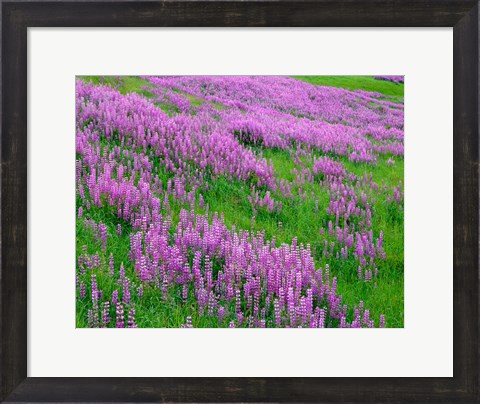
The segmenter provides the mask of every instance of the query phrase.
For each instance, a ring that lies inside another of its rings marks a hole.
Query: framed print
[[[1,363],[2,401],[357,401],[374,398],[378,401],[476,401],[478,397],[478,4],[474,2],[415,2],[401,5],[393,2],[170,2],[2,2],[2,338]]]

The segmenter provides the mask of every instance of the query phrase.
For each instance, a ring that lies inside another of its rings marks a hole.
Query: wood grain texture
[[[82,1],[68,2],[64,1],[48,2],[20,2],[6,3],[13,14],[24,20],[31,26],[127,26],[212,27],[282,27],[286,26],[297,27],[378,27],[401,26],[411,27],[422,26],[453,26],[469,10],[476,4],[474,0],[361,0],[271,1],[167,1],[157,2],[149,1],[99,2]]]
[[[26,377],[27,365],[27,270],[27,131],[26,108],[27,93],[26,78],[27,73],[26,42],[26,30],[7,17],[9,13],[3,13],[2,17],[2,122],[1,145],[1,270],[0,278],[1,282],[1,316],[0,321],[1,343],[1,363],[0,367],[1,389],[1,398],[12,390]]]
[[[1,341],[0,361],[1,399],[10,402],[140,402],[174,401],[185,402],[243,402],[304,401],[324,402],[393,401],[416,402],[478,402],[478,360],[479,308],[478,282],[479,214],[478,159],[479,154],[478,1],[450,0],[372,0],[320,1],[229,1],[97,2],[33,1],[1,3],[2,19],[2,59],[1,192],[0,325]],[[255,378],[234,379],[192,378],[26,378],[27,362],[26,338],[27,332],[27,163],[26,29],[35,26],[187,26],[305,27],[328,26],[378,27],[399,26],[454,26],[454,345],[454,378],[351,379],[341,378]]]
[[[470,391],[478,389],[478,346],[479,324],[478,320],[479,252],[479,135],[479,46],[478,42],[479,28],[479,8],[478,4],[454,27],[454,140],[453,144],[454,178],[454,190],[453,194],[454,212],[454,356],[454,377],[464,383],[464,389]]]
[[[8,398],[8,402],[62,402],[66,400],[74,402],[172,402],[299,402],[390,402],[394,401],[417,402],[473,402],[473,396],[457,388],[451,379],[433,378],[429,379],[407,378],[400,379],[386,378],[347,379],[343,378],[29,378],[18,387]]]

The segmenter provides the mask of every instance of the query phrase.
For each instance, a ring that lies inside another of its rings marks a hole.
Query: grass
[[[295,236],[300,243],[311,245],[317,267],[324,267],[328,263],[333,276],[339,277],[338,290],[351,310],[361,299],[370,310],[372,318],[378,319],[380,314],[386,314],[387,327],[403,327],[404,322],[403,229],[403,212],[388,202],[386,193],[379,193],[373,206],[372,227],[376,238],[381,228],[384,233],[384,244],[387,258],[379,267],[379,275],[375,282],[368,283],[357,280],[356,265],[352,260],[343,261],[325,258],[322,254],[324,236],[319,233],[320,226],[325,228],[332,218],[325,212],[329,202],[328,192],[317,184],[305,184],[304,188],[309,194],[313,192],[314,199],[304,201],[297,196],[292,200],[276,197],[284,203],[281,213],[271,213],[260,208],[253,221],[254,212],[248,200],[251,188],[242,182],[221,177],[215,181],[209,181],[211,188],[203,196],[209,207],[210,216],[214,212],[223,213],[226,226],[257,231],[265,230],[267,239],[275,238],[278,243],[290,243]],[[107,224],[110,235],[106,250],[102,253],[99,242],[95,240],[92,232],[84,227],[84,218],[77,219],[77,256],[81,254],[84,245],[90,255],[100,250],[102,265],[93,271],[102,290],[108,296],[121,286],[106,274],[110,254],[114,255],[116,268],[123,262],[127,274],[133,279],[134,269],[128,258],[130,243],[128,231],[119,236],[114,233],[119,222],[126,231],[129,225],[117,218],[115,212],[107,208],[92,208],[90,213],[93,220]],[[178,327],[185,323],[186,315],[191,315],[195,327],[208,327],[217,326],[211,318],[198,316],[193,298],[183,303],[180,289],[174,287],[164,296],[156,289],[146,286],[141,300],[134,293],[132,298],[136,305],[138,327]],[[403,86],[362,76],[300,77],[300,79],[316,84],[380,92],[385,95],[403,98]],[[392,167],[385,163],[391,156],[379,156],[377,166],[350,162],[346,158],[338,157],[349,171],[359,176],[371,172],[374,181],[381,184],[383,180],[390,192],[404,177],[404,157],[394,157],[395,163]],[[124,76],[120,78],[83,76],[82,80],[96,84],[111,85],[123,93],[136,92],[148,97],[148,82],[137,77]],[[273,163],[277,178],[293,181],[295,165],[289,153],[281,150],[253,148],[256,153],[260,153]],[[77,301],[77,327],[87,327],[87,308],[90,302],[87,298]],[[172,201],[172,216],[174,229],[182,206]],[[156,161],[154,165],[162,182],[171,177]],[[204,214],[205,210],[196,205],[196,212]],[[319,200],[319,211],[315,212],[315,199]],[[200,104],[206,101],[197,98],[191,101]],[[163,109],[169,105],[159,105]],[[109,314],[114,315],[113,307]]]
[[[294,76],[295,78],[315,85],[328,86],[348,89],[351,90],[360,90],[372,92],[377,92],[387,96],[393,97],[393,101],[403,101],[404,93],[404,84],[398,84],[383,80],[377,80],[370,76]]]
[[[113,87],[120,91],[120,93],[125,94],[136,92],[148,98],[152,98],[153,96],[149,91],[144,89],[146,87],[151,89],[152,86],[148,81],[144,80],[137,76],[77,76],[77,78],[82,80],[87,83],[89,82],[96,85],[108,85]]]

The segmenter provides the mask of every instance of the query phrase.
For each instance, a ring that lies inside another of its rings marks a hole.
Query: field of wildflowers
[[[343,327],[403,327],[404,199],[403,191],[404,133],[403,76],[314,77],[236,76],[83,76],[76,79],[76,327],[109,327],[126,328],[149,327]]]

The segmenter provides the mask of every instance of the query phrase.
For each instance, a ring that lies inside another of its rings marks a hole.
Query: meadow
[[[317,328],[404,327],[404,85],[402,76],[164,76],[83,76],[76,79],[76,327],[154,328],[169,327],[312,327]]]

